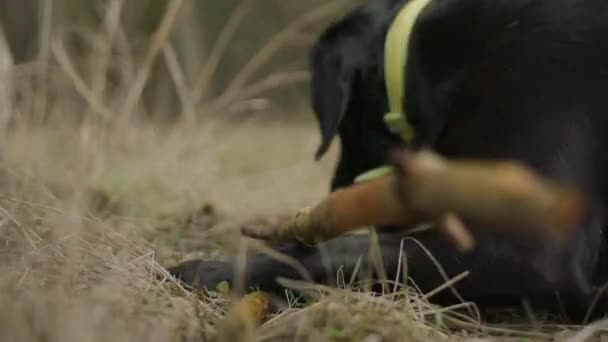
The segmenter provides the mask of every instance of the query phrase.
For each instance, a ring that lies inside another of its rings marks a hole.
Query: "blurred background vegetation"
[[[12,75],[0,74],[16,98],[9,113],[2,114],[4,118],[43,122],[58,116],[64,121],[68,114],[79,119],[94,117],[106,121],[112,114],[129,117],[142,116],[158,119],[173,119],[180,116],[197,117],[207,114],[261,110],[278,113],[297,104],[307,105],[307,50],[319,31],[328,22],[355,4],[357,0],[138,0],[1,0],[0,5],[0,23],[15,64]]]

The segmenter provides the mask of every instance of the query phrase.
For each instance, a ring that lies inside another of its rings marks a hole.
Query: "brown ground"
[[[172,130],[142,124],[116,130],[64,127],[35,129],[26,125],[13,129],[8,141],[4,164],[7,176],[0,199],[1,258],[0,341],[181,341],[207,340],[216,334],[214,324],[224,313],[228,300],[220,295],[210,298],[188,292],[169,280],[159,281],[151,276],[160,266],[195,257],[220,257],[238,242],[232,230],[246,221],[290,213],[324,196],[336,156],[336,145],[324,160],[317,164],[311,159],[319,138],[313,119],[287,122],[258,115],[246,120],[232,121],[206,120],[200,125],[179,125]],[[375,297],[346,290],[331,290],[305,308],[288,310],[273,318],[261,328],[258,341],[312,340],[415,341],[444,340],[511,334],[516,327],[506,326],[493,329],[429,306],[411,290],[401,291],[397,297]],[[526,327],[527,331],[516,335],[537,339],[545,336],[537,329]],[[568,327],[552,327],[551,332],[561,332]]]

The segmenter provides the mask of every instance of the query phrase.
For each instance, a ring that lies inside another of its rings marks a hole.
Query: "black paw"
[[[194,260],[187,261],[167,269],[170,275],[187,285],[196,288],[205,288],[214,291],[219,283],[226,281],[231,284],[233,275],[231,264],[227,262],[208,260],[210,261]]]

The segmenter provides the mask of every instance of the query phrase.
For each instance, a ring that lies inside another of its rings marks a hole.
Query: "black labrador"
[[[410,148],[429,147],[447,157],[517,159],[545,176],[584,189],[593,206],[576,234],[566,243],[520,238],[479,230],[474,233],[479,245],[471,254],[461,254],[433,229],[409,235],[379,228],[378,239],[386,277],[396,279],[401,253],[406,254],[408,277],[425,293],[446,281],[423,248],[428,249],[450,278],[469,270],[470,275],[453,286],[464,299],[476,302],[481,308],[519,303],[525,298],[534,308],[569,314],[572,320],[579,321],[593,306],[595,315],[605,314],[608,308],[602,300],[592,305],[608,279],[607,223],[608,183],[603,176],[608,174],[608,47],[608,0],[433,0],[419,13],[408,43],[404,108],[416,134]],[[324,31],[311,51],[312,101],[321,128],[322,142],[316,157],[322,157],[336,134],[341,139],[341,154],[331,186],[333,190],[348,185],[361,173],[386,163],[387,151],[403,142],[384,125],[383,116],[388,109],[384,78],[384,41],[389,25],[406,0],[375,0],[360,6]],[[365,266],[370,245],[370,235],[345,235],[313,247],[294,243],[279,246],[278,250],[298,260],[315,281],[335,286],[339,268],[348,279],[356,267]],[[248,287],[271,291],[281,290],[276,277],[302,279],[301,272],[271,257],[260,254],[249,258],[244,279]],[[233,279],[234,263],[215,261],[188,261],[170,269],[171,273],[185,282],[212,288],[220,281]],[[452,291],[433,297],[440,305],[459,301]]]

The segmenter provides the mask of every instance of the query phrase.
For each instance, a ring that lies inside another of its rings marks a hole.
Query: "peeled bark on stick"
[[[514,161],[447,160],[430,151],[413,153],[405,152],[394,153],[394,171],[386,176],[362,182],[331,194],[316,206],[304,210],[272,230],[245,226],[243,233],[252,237],[275,241],[298,240],[308,243],[316,243],[363,227],[375,225],[389,225],[409,229],[424,223],[441,222],[451,228],[445,231],[456,239],[465,240],[472,238],[465,236],[459,238],[449,231],[463,231],[462,226],[487,229],[520,234],[534,234],[558,239],[567,237],[576,227],[586,209],[585,199],[578,190],[542,178],[526,166]]]

